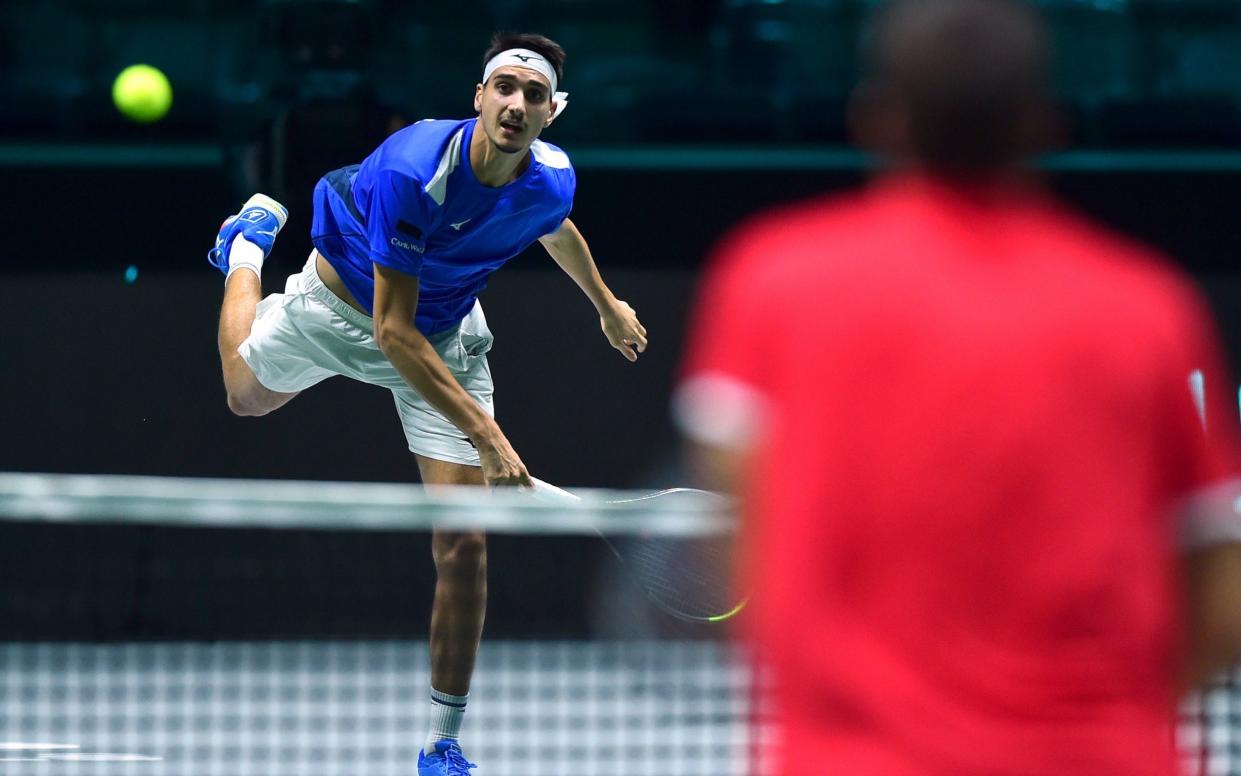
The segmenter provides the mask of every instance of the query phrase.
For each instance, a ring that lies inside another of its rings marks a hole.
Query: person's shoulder
[[[819,254],[823,245],[837,243],[846,237],[858,234],[858,222],[868,216],[868,208],[864,198],[855,193],[824,195],[788,204],[775,206],[747,218],[727,233],[720,244],[721,251],[737,255],[747,255],[767,266],[784,261],[794,261],[806,253]]]
[[[439,119],[422,119],[394,133],[388,140],[404,145],[428,145],[446,142],[453,135],[473,119],[458,120],[452,119],[447,120]]]
[[[1048,198],[1043,200],[1042,207],[1035,211],[1038,219],[1042,222],[1039,231],[1048,240],[1061,242],[1075,246],[1074,252],[1110,263],[1124,263],[1152,268],[1167,263],[1167,259],[1154,248],[1088,217],[1066,204]]]
[[[546,169],[558,172],[567,172],[571,174],[573,169],[569,156],[564,150],[557,146],[537,138],[530,146],[534,160]]]
[[[1118,315],[1126,315],[1135,327],[1145,326],[1157,329],[1182,326],[1186,318],[1198,315],[1206,306],[1201,291],[1191,277],[1178,266],[1171,257],[1133,237],[1118,232],[1062,204],[1051,204],[1042,221],[1044,250],[1054,252],[1069,261],[1077,288],[1093,289],[1098,305]]]
[[[799,239],[816,238],[823,236],[835,237],[844,234],[856,234],[858,225],[873,217],[874,209],[865,192],[851,190],[820,195],[774,208],[768,211],[766,220],[774,232]]]
[[[1039,232],[1050,250],[1054,250],[1075,260],[1082,269],[1113,277],[1118,283],[1128,283],[1153,293],[1159,291],[1180,294],[1190,281],[1167,255],[1135,238],[1112,229],[1062,204],[1050,202],[1042,214]]]
[[[849,255],[849,249],[838,250],[856,230],[848,229],[865,211],[865,205],[856,194],[833,194],[769,208],[746,218],[724,234],[712,251],[708,269],[715,281],[723,286],[747,289],[746,294],[777,298],[801,293],[811,279],[820,282],[841,272],[840,262],[830,261],[829,256]]]
[[[399,130],[387,138],[376,153],[376,172],[383,171],[403,175],[425,183],[434,176],[448,147],[470,120],[452,120],[424,119]]]
[[[537,139],[531,145],[531,152],[534,160],[541,168],[546,179],[552,183],[559,193],[572,197],[576,183],[576,174],[571,162],[567,153],[557,146]]]

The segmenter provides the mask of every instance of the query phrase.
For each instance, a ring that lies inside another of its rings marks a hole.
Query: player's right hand
[[[600,316],[602,330],[612,346],[631,362],[636,362],[639,354],[644,352],[647,346],[647,331],[638,319],[636,313],[628,303],[615,299],[611,307]]]
[[[488,487],[511,486],[532,486],[530,475],[525,466],[506,438],[500,435],[495,442],[477,444],[485,482]]]

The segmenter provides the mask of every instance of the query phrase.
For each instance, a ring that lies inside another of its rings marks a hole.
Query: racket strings
[[[651,597],[658,603],[684,616],[706,619],[729,613],[737,604],[729,579],[728,538],[694,539],[641,538],[614,545],[614,549]]]

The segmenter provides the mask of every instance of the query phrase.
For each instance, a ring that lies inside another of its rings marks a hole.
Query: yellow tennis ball
[[[114,102],[119,111],[131,120],[142,123],[148,123],[158,121],[167,113],[172,103],[172,88],[166,76],[157,68],[143,64],[137,64],[124,68],[113,83],[112,94]]]

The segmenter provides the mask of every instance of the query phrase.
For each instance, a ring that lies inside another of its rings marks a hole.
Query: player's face
[[[477,86],[474,107],[479,112],[482,125],[487,135],[497,148],[506,153],[523,153],[537,137],[543,128],[552,122],[552,105],[550,84],[542,74],[517,66],[505,66],[496,70],[486,84]]]

